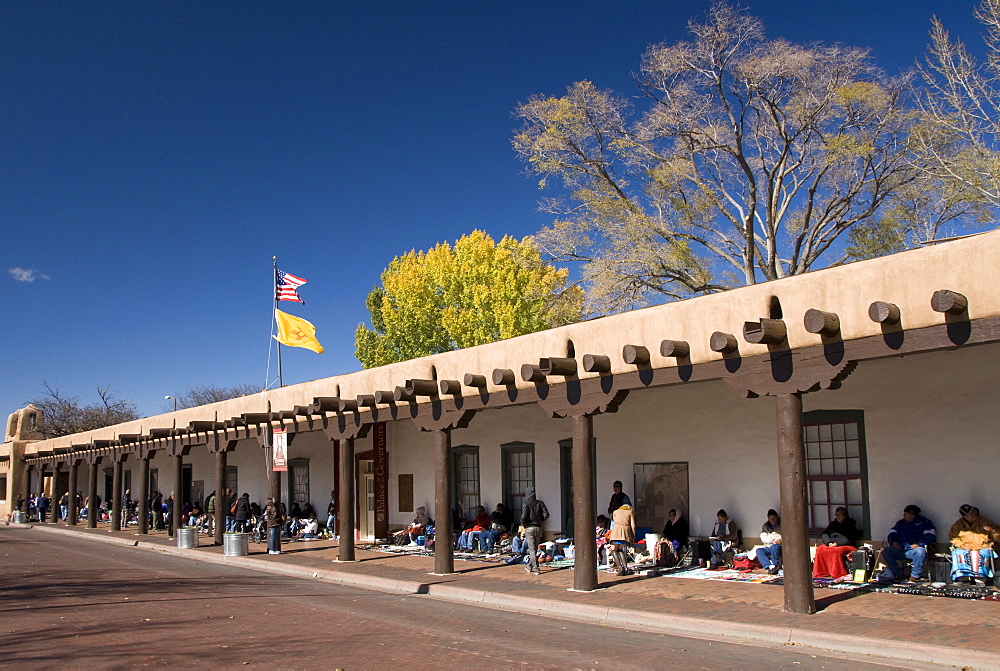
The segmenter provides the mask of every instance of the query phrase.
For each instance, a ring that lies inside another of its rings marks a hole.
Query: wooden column
[[[60,521],[59,516],[61,511],[60,504],[62,494],[58,491],[58,485],[59,475],[61,470],[59,461],[53,464],[52,486],[51,484],[52,493],[50,500],[51,523],[56,524]]]
[[[24,512],[28,513],[28,502],[32,494],[31,479],[32,473],[34,470],[34,465],[30,463],[25,465],[24,476],[23,490],[24,494]]]
[[[356,497],[355,476],[355,438],[348,438],[340,441],[339,458],[339,481],[337,491],[337,500],[339,515],[337,522],[339,534],[338,561],[344,562],[355,561],[355,501]]]
[[[228,453],[225,449],[221,449],[216,453],[215,492],[214,533],[214,541],[216,545],[222,545],[224,542],[226,506],[224,493],[226,486],[226,474],[228,463]]]
[[[434,537],[435,575],[444,575],[454,573],[454,540],[452,536],[452,512],[450,503],[451,481],[451,428],[434,430],[435,482],[435,532]]]
[[[593,591],[598,585],[596,546],[590,530],[595,527],[596,521],[594,508],[593,471],[591,456],[591,448],[593,432],[593,415],[585,414],[572,417],[572,465],[574,500],[575,555],[574,568],[574,591]]]
[[[150,470],[149,455],[143,457],[139,460],[140,470],[139,468],[138,499],[137,511],[138,519],[138,535],[144,535],[148,534],[149,528],[149,474]]]
[[[120,458],[115,458],[113,464],[112,501],[111,509],[112,513],[111,518],[111,531],[119,531],[122,527],[122,503],[123,489],[122,485],[123,473],[123,465]]]
[[[68,465],[69,473],[69,483],[68,485],[69,493],[66,525],[76,525],[78,513],[77,506],[78,470],[76,460],[70,460]]]
[[[98,507],[96,502],[97,494],[98,466],[97,458],[89,466],[88,499],[87,528],[97,528],[97,523]]]
[[[269,495],[274,501],[276,507],[280,510],[281,504],[281,472],[273,470],[273,446],[266,447],[267,453],[266,461],[268,468],[267,474],[269,487]],[[276,548],[280,551],[281,547],[281,535],[279,532]]]
[[[787,393],[776,396],[778,465],[782,529],[782,559],[784,574],[784,609],[789,612],[811,614],[816,612],[810,565],[806,488],[807,484],[804,447],[802,429],[802,402],[800,393]]]
[[[173,507],[171,513],[171,522],[170,529],[176,538],[177,529],[184,523],[181,518],[183,505],[183,455],[178,453],[175,457],[175,468],[173,486]]]

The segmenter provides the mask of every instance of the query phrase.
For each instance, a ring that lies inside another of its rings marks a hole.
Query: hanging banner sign
[[[282,471],[287,471],[287,433],[285,429],[275,429],[273,432],[273,471],[277,472]]]

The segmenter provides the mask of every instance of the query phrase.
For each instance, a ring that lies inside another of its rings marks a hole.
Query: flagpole
[[[274,300],[274,309],[273,318],[277,320],[278,300],[278,273],[276,256],[273,256],[274,270],[274,280],[273,284]],[[283,383],[281,357],[281,342],[276,340],[277,346],[277,359],[279,383],[279,387],[283,387]]]

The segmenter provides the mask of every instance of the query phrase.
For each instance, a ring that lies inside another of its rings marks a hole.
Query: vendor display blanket
[[[997,593],[985,587],[974,587],[966,585],[946,585],[942,587],[935,587],[928,583],[904,584],[855,583],[830,579],[813,578],[813,587],[849,591],[856,591],[864,593],[879,592],[894,594],[909,594],[927,596],[958,598],[973,600],[1000,600]],[[678,577],[696,579],[720,580],[783,586],[783,578],[779,576],[755,574],[727,569],[719,571],[707,568],[677,568],[658,571],[658,575],[669,577]]]

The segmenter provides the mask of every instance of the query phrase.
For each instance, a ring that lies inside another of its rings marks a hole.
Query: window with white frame
[[[454,492],[452,503],[453,508],[457,505],[462,512],[463,517],[466,522],[474,521],[477,507],[481,504],[479,454],[479,446],[461,445],[453,448],[452,453]]]
[[[841,411],[816,411],[803,414],[803,423],[808,489],[810,531],[817,535],[832,521],[837,506],[845,506],[860,528],[870,529],[865,440],[863,411],[845,410]]]
[[[310,487],[309,486],[309,459],[297,458],[288,461],[290,491],[291,501],[297,503],[302,506],[309,502]]]
[[[535,486],[534,451],[534,443],[515,442],[501,445],[503,464],[503,481],[504,503],[509,506],[516,519],[520,519],[521,511],[526,495],[527,486]],[[538,497],[544,499],[543,495]]]

